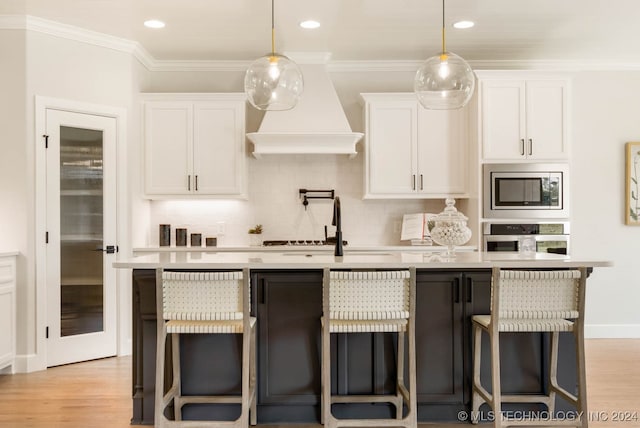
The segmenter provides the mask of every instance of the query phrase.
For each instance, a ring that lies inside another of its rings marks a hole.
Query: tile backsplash
[[[218,246],[249,246],[248,229],[258,224],[263,224],[263,240],[276,239],[324,239],[324,226],[328,224],[328,232],[331,237],[335,232],[335,227],[331,226],[333,201],[327,199],[311,200],[305,211],[298,189],[334,189],[341,200],[343,237],[352,245],[364,246],[377,245],[401,245],[399,229],[403,213],[440,212],[444,207],[444,200],[363,200],[363,155],[359,154],[355,159],[342,155],[283,155],[267,156],[259,160],[248,158],[249,200],[187,200],[151,201],[150,207],[149,230],[147,242],[149,246],[158,246],[158,224],[172,224],[172,246],[175,241],[175,227],[186,227],[189,233],[202,233],[203,240],[207,236],[218,237]]]

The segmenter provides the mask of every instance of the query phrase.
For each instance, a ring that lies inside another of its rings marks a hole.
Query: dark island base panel
[[[320,423],[320,328],[322,271],[252,271],[252,312],[258,319],[258,422],[263,424],[290,423]],[[472,379],[471,314],[488,313],[490,294],[490,270],[469,272],[429,270],[418,272],[416,333],[418,398],[418,420],[424,422],[458,422],[460,411],[469,411]],[[332,393],[370,394],[394,392],[396,334],[375,334],[332,335]],[[240,394],[240,335],[182,335],[181,340],[183,394]],[[135,269],[133,273],[133,424],[153,425],[154,413],[156,330],[155,303],[155,271]],[[547,334],[502,334],[501,339],[503,392],[540,393],[548,389],[547,379],[549,338]],[[336,404],[332,408],[335,415],[344,418],[394,417],[393,406],[384,404]],[[183,408],[183,419],[215,419],[233,420],[239,416],[239,405],[188,405]],[[572,335],[563,333],[561,337],[559,377],[562,385],[576,385],[574,340]],[[490,391],[490,375],[488,341],[485,336],[481,378]],[[547,410],[540,404],[511,404],[503,406],[507,410]],[[558,398],[556,411],[574,410],[572,406]]]

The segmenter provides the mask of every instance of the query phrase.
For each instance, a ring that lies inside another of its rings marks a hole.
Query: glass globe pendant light
[[[244,82],[245,92],[248,100],[256,109],[274,111],[292,109],[297,103],[303,91],[304,85],[302,73],[298,65],[287,57],[275,52],[274,2],[271,0],[271,52],[255,60],[246,71]]]
[[[428,58],[419,68],[414,79],[414,90],[421,105],[428,109],[442,110],[462,108],[468,103],[473,94],[475,85],[475,77],[471,68],[465,60],[456,54],[446,51],[445,36],[445,0],[442,0],[442,53]]]

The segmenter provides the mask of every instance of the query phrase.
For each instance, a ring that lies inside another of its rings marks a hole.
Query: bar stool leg
[[[257,425],[257,405],[256,376],[256,329],[254,325],[251,329],[251,335],[250,368],[250,388],[251,393],[249,398],[251,403],[250,410],[250,425]]]
[[[241,415],[237,422],[240,426],[244,427],[249,425],[250,395],[249,397],[250,374],[249,366],[251,348],[250,350],[250,342],[251,330],[247,331],[244,329],[242,335],[242,355],[241,392],[242,396],[241,403]]]
[[[166,332],[164,328],[159,326],[158,329],[156,356],[156,368],[155,397],[154,418],[156,427],[160,428],[164,426],[163,406],[164,400],[164,383],[165,361]],[[157,322],[162,322],[162,319]]]
[[[576,355],[578,375],[578,394],[576,406],[581,415],[582,428],[588,428],[588,409],[587,402],[586,379],[585,351],[584,344],[584,336],[583,325],[577,323],[574,327],[574,333],[576,345]]]
[[[476,390],[481,384],[480,368],[481,364],[482,342],[482,331],[477,324],[473,323],[474,339],[474,348],[473,371],[472,403],[470,419],[473,424],[477,424],[479,421],[479,410],[480,406],[484,400],[481,400],[480,394]]]
[[[330,339],[328,319],[324,319],[322,330],[323,337],[322,346],[322,394],[322,407],[323,423],[326,428],[332,428],[333,426],[331,415],[331,396],[330,363]]]
[[[409,411],[408,416],[413,414],[411,425],[412,428],[417,428],[417,413],[418,409],[417,404],[417,373],[416,352],[415,329],[415,316],[412,316],[408,326],[409,338],[409,375],[410,377],[409,384],[410,389],[409,394]],[[415,281],[415,272],[413,272],[413,277]],[[415,305],[415,296],[413,296],[414,303]]]
[[[403,413],[403,397],[401,391],[401,386],[405,386],[404,375],[404,366],[405,336],[403,332],[399,332],[397,335],[397,361],[396,368],[397,366],[396,398],[396,402],[394,403],[396,407],[396,419],[402,419]]]
[[[180,335],[175,333],[171,333],[172,345],[172,370],[173,380],[170,393],[174,398],[174,410],[175,420],[178,421],[182,420],[182,409],[183,403],[181,399],[182,397],[181,380],[180,357]]]
[[[549,400],[547,404],[550,415],[553,415],[555,410],[556,393],[559,389],[559,386],[557,378],[558,366],[559,332],[552,332],[551,335],[550,354],[549,375],[549,382],[550,386],[549,395]]]
[[[501,397],[500,361],[499,332],[490,330],[489,329],[489,334],[491,345],[491,360],[492,394],[494,425],[495,428],[502,428]]]

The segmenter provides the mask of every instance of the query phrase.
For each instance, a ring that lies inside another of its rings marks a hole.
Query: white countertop
[[[0,257],[6,257],[15,256],[19,255],[19,252],[17,251],[0,251]]]
[[[119,260],[112,265],[117,268],[147,269],[160,267],[174,269],[304,269],[343,268],[365,269],[370,268],[397,268],[413,266],[424,269],[458,269],[491,268],[495,266],[510,268],[564,268],[585,266],[590,267],[603,267],[612,266],[611,262],[599,260],[573,259],[569,256],[553,254],[538,254],[524,256],[516,252],[458,252],[455,258],[448,259],[438,254],[420,251],[390,251],[378,250],[374,252],[365,251],[359,252],[353,250],[342,257],[336,257],[331,253],[310,249],[306,251],[230,252],[177,251],[157,251],[135,256],[127,260]]]
[[[333,253],[334,249],[333,245],[289,245],[285,246],[263,246],[241,247],[177,247],[173,246],[169,247],[141,247],[133,249],[134,255],[143,253],[166,252],[192,252],[196,251],[207,252],[275,252],[279,253],[290,252],[308,252],[306,251]],[[391,251],[398,252],[441,252],[446,248],[438,245],[419,245],[413,246],[409,245],[387,246],[354,246],[348,245],[343,247],[345,254],[352,252],[387,252]],[[476,251],[478,247],[472,246],[458,246],[455,251]]]

